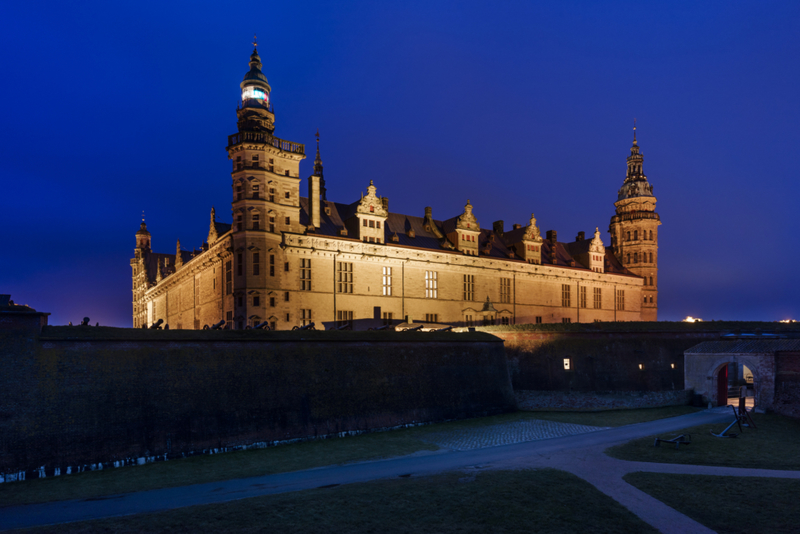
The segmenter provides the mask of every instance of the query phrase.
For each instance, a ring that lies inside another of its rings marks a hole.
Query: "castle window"
[[[274,255],[270,255],[269,260],[269,275],[271,276],[275,276],[275,257]]]
[[[581,308],[586,308],[587,306],[587,289],[585,286],[581,286],[579,290],[579,303]]]
[[[258,296],[254,296],[253,299],[253,306],[257,307],[260,306],[260,297]]]
[[[363,219],[363,226],[365,227],[369,226],[368,225],[367,219]]]
[[[241,276],[243,273],[243,257],[242,253],[237,253],[237,260],[236,258],[237,266],[237,276]]]
[[[602,288],[596,287],[593,290],[593,309],[601,309],[602,305]]]
[[[500,318],[500,324],[505,325],[509,325],[511,324],[510,319],[510,317],[506,316],[504,316]]]
[[[237,297],[237,305],[238,307],[242,307],[243,305],[243,298],[244,297],[241,296]]]
[[[376,221],[376,228],[380,229],[381,228],[381,224],[380,221]]]
[[[562,318],[562,324],[567,324],[571,323],[571,318],[567,317],[563,317],[565,318]]]
[[[252,187],[252,191],[253,199],[258,199],[260,198],[259,185],[255,184]]]
[[[230,295],[232,292],[232,263],[229,259],[225,265],[225,269],[226,291],[226,295]]]
[[[285,170],[285,176],[290,176],[290,172],[287,168],[287,170]]]
[[[286,225],[290,225],[291,224],[290,221],[290,217],[286,216],[288,217],[285,217],[285,223]]]
[[[634,253],[633,257],[634,263],[638,263],[638,253]]]
[[[243,190],[242,185],[237,185],[236,188],[236,192],[237,200],[242,200],[243,198]]]
[[[382,283],[382,294],[385,296],[392,296],[392,267],[387,267],[385,266],[381,269],[383,270]]]
[[[634,240],[638,240],[638,230],[635,230],[634,233]]]
[[[393,320],[393,313],[391,312],[383,312],[383,316],[382,321],[383,321],[383,325],[391,325]]]
[[[260,255],[258,252],[254,252],[252,262],[253,260],[252,271],[253,275],[259,275],[260,273]]]
[[[535,316],[535,324],[542,324],[542,316]]]
[[[269,303],[270,307],[275,307],[276,305],[276,301],[275,297],[270,297],[269,299]]]
[[[258,214],[253,214],[252,216],[253,226],[253,230],[259,230],[260,228],[260,215]]]
[[[373,213],[374,213],[374,206],[370,205],[370,212]]]
[[[649,263],[653,263],[653,255],[651,251],[649,254]]]
[[[269,196],[268,198],[269,202],[274,202],[275,200],[275,190],[274,188],[270,188],[269,191]]]
[[[562,307],[571,307],[571,288],[569,284],[562,284]]]
[[[625,307],[625,291],[623,290],[617,290],[616,293],[616,309],[622,311],[624,311]]]
[[[275,232],[275,218],[274,216],[270,216],[269,219],[269,231],[273,233]]]
[[[375,221],[371,220],[369,222],[369,226],[370,228],[374,228],[375,224],[374,226]]]
[[[642,303],[647,304],[648,300],[647,296],[644,296],[644,302]]]
[[[284,300],[285,302],[289,302],[290,298],[290,294],[288,291],[284,293]]]
[[[348,262],[337,262],[337,291],[340,293],[353,293],[353,264]]]
[[[274,331],[277,330],[277,325],[276,321],[270,321],[270,329]]]
[[[303,326],[307,326],[311,322],[312,316],[311,309],[301,309],[301,318],[302,324]]]
[[[465,274],[463,277],[463,300],[468,301],[474,300],[474,275],[469,275]]]
[[[301,259],[300,278],[300,290],[311,291],[311,259]]]
[[[654,277],[650,276],[649,281],[649,285],[652,286],[653,286],[653,278]]]
[[[240,214],[238,215],[237,216],[237,230],[240,231],[242,230],[243,223],[242,222],[242,215]]]
[[[630,264],[631,262],[631,256],[629,252],[627,255],[626,263]]]
[[[564,370],[568,371],[571,370],[571,360],[568,358],[564,358],[563,361]]]
[[[434,299],[438,298],[438,273],[434,271],[425,271],[425,297]]]
[[[287,312],[286,315],[286,322],[290,322],[290,313]]]
[[[434,323],[438,323],[438,314],[426,314],[425,317],[425,322]]]
[[[500,303],[510,303],[511,299],[511,279],[507,278],[500,278]]]
[[[465,315],[465,321],[466,325],[470,327],[473,326],[473,316],[471,315]]]
[[[290,268],[289,266],[289,262],[285,262],[284,265],[284,270],[285,272],[289,272]]]
[[[625,240],[630,241],[631,239],[631,233],[629,232],[627,232],[627,239]]]
[[[337,327],[341,327],[346,325],[352,328],[353,324],[354,315],[353,311],[337,310]]]
[[[285,195],[285,199],[290,199],[290,192],[286,191],[288,192],[285,192],[284,197]],[[288,172],[287,170],[287,174],[288,176]]]
[[[651,295],[650,300],[651,305],[653,302],[653,298]]]
[[[649,238],[652,242],[653,238],[653,234],[652,229],[649,233]]]

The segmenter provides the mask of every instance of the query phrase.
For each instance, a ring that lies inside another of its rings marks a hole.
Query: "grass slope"
[[[33,530],[29,532],[90,533],[186,532],[244,533],[265,531],[288,533],[324,532],[330,533],[377,532],[388,534],[415,532],[438,533],[528,532],[547,533],[579,532],[583,534],[606,533],[650,533],[657,532],[618,503],[575,476],[561,471],[547,469],[472,473],[456,472],[427,477],[387,480],[248,499],[220,504],[190,507],[167,512],[71,524]]]

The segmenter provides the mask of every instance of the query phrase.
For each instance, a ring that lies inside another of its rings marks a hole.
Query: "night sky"
[[[422,216],[427,205],[438,220],[458,215],[469,198],[483,228],[498,219],[524,225],[533,211],[542,231],[556,229],[562,242],[599,227],[608,246],[608,223],[625,173],[635,116],[645,171],[654,189],[661,218],[659,260],[659,319],[676,321],[690,314],[704,319],[757,320],[800,319],[798,199],[800,159],[800,2],[427,2],[132,2],[4,2],[0,5],[1,127],[0,132],[0,291],[51,315],[50,324],[78,323],[84,315],[103,325],[131,325],[131,259],[143,210],[156,252],[174,252],[177,238],[185,248],[199,247],[207,235],[210,209],[215,205],[219,220],[230,222],[230,165],[225,149],[228,135],[237,132],[235,111],[255,32],[272,94],[278,137],[306,144],[311,156],[301,164],[302,192],[312,171],[314,134],[319,127],[329,200],[356,201],[372,179],[392,211]]]

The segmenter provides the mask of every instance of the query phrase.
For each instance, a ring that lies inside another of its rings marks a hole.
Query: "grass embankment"
[[[561,471],[546,469],[542,470],[498,471],[467,474],[456,472],[427,477],[387,480],[248,499],[220,504],[190,507],[166,512],[87,522],[59,525],[57,532],[73,534],[95,532],[134,533],[159,531],[182,532],[260,532],[265,530],[289,533],[323,532],[334,533],[370,532],[393,533],[422,532],[513,532],[650,533],[656,531],[615,501],[576,476]],[[30,530],[35,533],[54,531],[54,527]]]
[[[285,445],[263,449],[193,457],[133,467],[126,467],[71,475],[0,484],[0,506],[89,498],[122,493],[202,483],[300,470],[330,465],[400,456],[422,451],[437,451],[439,446],[425,441],[427,435],[442,432],[465,431],[480,427],[540,419],[592,426],[619,426],[690,413],[698,409],[685,406],[663,408],[598,412],[519,412],[364,435]]]
[[[607,455],[623,460],[717,466],[787,470],[800,470],[800,421],[774,414],[752,414],[758,429],[744,428],[744,432],[740,434],[737,425],[730,430],[740,435],[735,438],[718,438],[711,435],[710,430],[719,433],[734,419],[732,414],[729,421],[713,425],[704,425],[685,429],[669,435],[661,435],[660,438],[669,438],[682,434],[691,434],[691,445],[676,449],[668,444],[662,444],[658,447],[653,446],[655,436],[638,439],[606,450]]]
[[[800,480],[746,477],[726,477],[699,475],[679,475],[636,472],[625,475],[624,480],[705,526],[720,533],[749,533],[758,532],[781,533],[796,533],[800,524],[800,509],[797,505],[797,497],[800,493]]]

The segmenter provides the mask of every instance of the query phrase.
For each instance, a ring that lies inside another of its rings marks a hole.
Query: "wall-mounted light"
[[[571,366],[571,363],[569,358],[564,358],[563,360],[564,370],[570,370]]]
[[[639,365],[639,369],[642,370],[644,370],[644,366],[641,362]]]
[[[671,368],[674,369],[675,369],[675,364],[673,363],[671,363]]]

